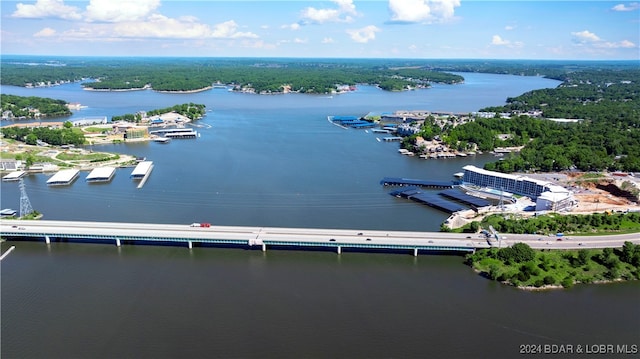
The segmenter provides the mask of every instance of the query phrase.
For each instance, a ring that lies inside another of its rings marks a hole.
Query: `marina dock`
[[[17,181],[19,180],[27,174],[27,173],[28,172],[19,170],[20,171],[14,171],[2,177],[2,180],[5,181]]]
[[[431,181],[415,179],[400,178],[394,177],[384,177],[380,182],[381,185],[388,186],[415,186],[429,188],[453,188],[455,184],[451,181]]]
[[[188,138],[198,138],[198,133],[192,129],[188,128],[173,128],[171,129],[162,129],[148,132],[150,135],[154,135],[170,139],[179,138],[177,139]]]
[[[75,169],[66,169],[59,171],[46,181],[47,185],[54,186],[60,186],[69,185],[73,183],[77,178],[79,174],[79,170]]]
[[[130,176],[133,180],[141,180],[137,188],[142,188],[151,172],[153,168],[153,161],[142,161],[135,167]]]
[[[353,116],[328,116],[329,121],[342,127],[353,128],[357,129],[362,128],[373,128],[377,126],[375,122],[363,120],[357,117]]]
[[[92,170],[86,178],[86,182],[107,182],[111,181],[115,173],[115,168],[111,167],[100,167]]]
[[[423,192],[417,187],[411,187],[409,188],[390,192],[389,194],[396,197],[409,199],[449,213],[451,213],[468,209],[460,204],[447,200],[434,193],[427,193]]]

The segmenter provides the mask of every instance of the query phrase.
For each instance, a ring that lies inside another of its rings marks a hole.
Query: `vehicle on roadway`
[[[211,227],[211,224],[209,223],[193,223],[189,226],[194,227],[200,227],[207,228]]]

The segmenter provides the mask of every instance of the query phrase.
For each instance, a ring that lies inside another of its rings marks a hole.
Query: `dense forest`
[[[13,117],[18,118],[57,117],[70,116],[71,112],[66,105],[66,101],[47,98],[35,97],[34,96],[28,97],[19,96],[4,94],[0,94],[0,110],[3,114],[7,111],[11,111]]]
[[[14,139],[30,145],[36,145],[40,141],[44,142],[51,145],[80,145],[84,144],[85,140],[84,136],[80,130],[72,128],[72,124],[67,121],[62,129],[57,129],[46,127],[2,127],[0,130],[3,136],[6,138]]]
[[[431,69],[427,62],[421,61],[393,60],[365,60],[251,59],[242,58],[234,59],[134,58],[65,58],[53,62],[42,61],[40,66],[34,66],[32,61],[8,58],[2,60],[3,72],[1,83],[6,85],[27,86],[44,86],[58,83],[82,81],[84,87],[98,90],[135,89],[149,87],[159,91],[188,91],[206,88],[215,83],[231,85],[237,90],[251,90],[257,93],[280,93],[286,90],[304,93],[328,93],[336,91],[337,85],[354,85],[358,83],[381,84],[381,88],[388,90],[398,90],[428,86],[431,82],[454,83],[464,81],[461,76]]]
[[[206,110],[206,106],[202,104],[187,103],[187,104],[174,105],[174,106],[166,108],[147,111],[147,116],[152,116],[161,115],[165,113],[174,112],[182,115],[188,118],[193,121],[202,118],[205,114]],[[113,116],[111,120],[112,122],[119,121],[140,122],[142,118],[140,114],[124,114],[126,115]]]
[[[481,111],[497,113],[495,118],[480,118],[463,124],[439,127],[434,119],[425,122],[420,134],[406,139],[411,142],[419,135],[426,139],[439,138],[451,147],[459,149],[489,151],[500,146],[525,146],[520,152],[486,165],[487,169],[505,172],[582,170],[587,171],[640,171],[640,80],[640,69],[636,61],[521,61],[495,60],[423,60],[401,59],[285,59],[217,58],[69,58],[50,59],[15,56],[2,58],[2,84],[22,86],[85,80],[84,85],[97,89],[151,88],[164,91],[183,91],[205,88],[215,83],[232,85],[235,90],[252,90],[258,93],[281,93],[286,89],[303,93],[326,93],[334,91],[337,85],[375,84],[388,91],[427,86],[432,82],[453,83],[464,81],[461,76],[449,72],[482,72],[506,74],[545,76],[563,81],[557,88],[531,91],[514,98],[508,98],[505,106],[486,108]],[[578,123],[565,123],[546,120],[552,118],[580,119]],[[524,113],[531,110],[542,111],[542,117],[530,117]],[[502,118],[501,113],[510,113],[510,119]]]
[[[514,125],[508,133],[516,133],[516,138],[529,141],[520,153],[485,167],[489,169],[507,172],[532,170],[551,171],[561,171],[575,168],[585,171],[607,170],[612,171],[640,171],[640,80],[640,69],[622,71],[612,70],[594,70],[565,74],[563,84],[554,89],[535,90],[514,98],[509,98],[505,106],[482,109],[484,111],[513,113],[518,111],[543,110],[543,118],[560,118],[581,119],[578,123],[550,124],[539,124],[540,131],[532,132],[531,120],[524,120]]]

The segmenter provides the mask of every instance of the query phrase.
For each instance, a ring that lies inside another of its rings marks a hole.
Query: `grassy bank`
[[[640,280],[640,245],[635,245],[630,242],[626,242],[622,249],[605,248],[601,249],[562,250],[545,251],[533,250],[525,243],[518,243],[510,247],[499,249],[495,248],[480,250],[466,257],[467,263],[482,275],[487,278],[525,289],[540,289],[560,287],[568,288],[577,283],[588,283],[623,280]]]

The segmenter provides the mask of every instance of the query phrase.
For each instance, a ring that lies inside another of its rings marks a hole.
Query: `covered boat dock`
[[[86,182],[110,182],[113,177],[115,173],[115,168],[111,167],[100,167],[92,170],[86,178]]]
[[[380,182],[381,185],[388,186],[416,186],[428,188],[453,188],[455,184],[451,181],[434,181],[414,179],[391,177],[384,177]]]
[[[59,171],[46,181],[47,185],[56,186],[69,185],[77,178],[79,174],[79,170],[75,169],[66,169]]]
[[[433,193],[427,193],[423,192],[417,187],[410,187],[410,188],[390,192],[390,195],[397,197],[406,198],[422,204],[425,204],[431,207],[450,213],[466,210],[467,208],[458,203],[452,202],[443,198],[437,194]]]
[[[5,181],[17,181],[19,180],[27,174],[27,172],[26,171],[18,170],[19,171],[14,171],[2,177],[2,180]]]
[[[480,198],[464,193],[457,189],[449,189],[438,193],[442,196],[462,203],[468,205],[472,206],[476,208],[490,206],[491,202],[487,200]]]

